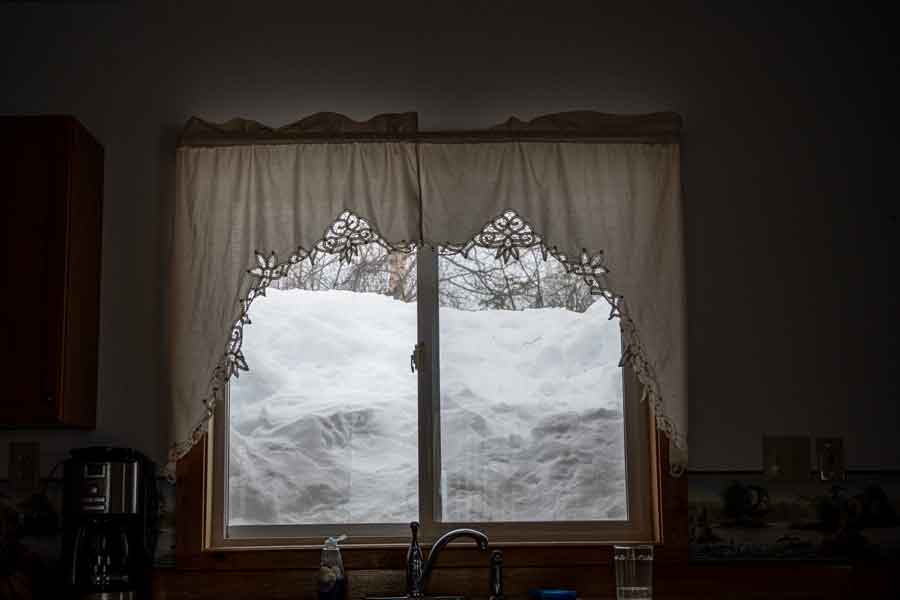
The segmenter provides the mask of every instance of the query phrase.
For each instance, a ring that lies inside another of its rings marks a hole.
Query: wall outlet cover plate
[[[40,446],[38,442],[11,442],[9,450],[9,460],[8,477],[11,488],[16,492],[30,492],[38,489],[40,477]]]
[[[841,480],[845,479],[845,464],[843,444],[843,438],[815,438],[817,466],[820,480],[825,481]]]

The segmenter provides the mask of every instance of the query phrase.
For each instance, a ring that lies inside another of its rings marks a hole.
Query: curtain
[[[331,113],[313,116],[279,130],[241,119],[217,126],[195,118],[187,124],[177,155],[170,337],[173,427],[170,460],[174,463],[199,439],[228,379],[244,367],[239,343],[250,303],[280,270],[317,252],[352,252],[357,244],[375,241],[388,248],[408,251],[423,243],[458,253],[473,245],[495,248],[500,255],[538,246],[561,261],[609,302],[611,315],[621,318],[624,343],[623,361],[634,367],[659,426],[673,442],[672,469],[677,473],[686,463],[687,434],[685,308],[677,115],[618,117],[596,113],[555,114],[526,123],[514,119],[482,135],[417,135],[415,114],[381,115],[361,124]]]
[[[275,131],[248,121],[233,121],[221,127],[194,120],[189,123],[177,152],[171,288],[170,361],[173,442],[169,452],[171,476],[173,462],[185,454],[201,436],[228,379],[241,368],[240,335],[253,295],[264,291],[251,268],[266,277],[280,264],[316,250],[332,250],[335,244],[346,244],[348,234],[358,241],[379,238],[401,246],[419,238],[419,200],[414,147],[407,143],[302,141],[322,129],[323,120],[328,133],[347,124],[316,118]],[[370,121],[370,130],[409,126],[409,115],[383,115]],[[280,143],[285,134],[294,138],[289,143]],[[366,215],[362,222],[355,215]]]
[[[610,302],[614,313],[622,319],[626,358],[634,368],[653,407],[657,425],[673,442],[673,468],[680,469],[685,466],[687,426],[686,389],[685,304],[679,151],[678,143],[616,143],[565,141],[512,141],[468,143],[421,143],[422,217],[424,238],[428,243],[461,244],[486,228],[492,235],[491,243],[541,244],[575,269],[586,270],[591,283]],[[529,233],[524,237],[501,217],[506,212],[518,216]],[[596,259],[596,270],[589,266]]]

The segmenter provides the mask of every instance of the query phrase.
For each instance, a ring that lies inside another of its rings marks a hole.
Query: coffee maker
[[[147,457],[132,449],[103,447],[72,450],[64,468],[63,549],[63,569],[68,597],[81,600],[131,600],[138,597],[139,591],[147,587],[147,574],[153,558],[156,539],[157,493],[154,464]]]

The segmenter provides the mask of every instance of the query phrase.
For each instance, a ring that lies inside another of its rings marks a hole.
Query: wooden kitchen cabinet
[[[0,188],[3,198],[7,237],[7,261],[4,320],[4,382],[0,411],[0,427],[31,427],[54,426],[94,428],[96,417],[100,270],[102,230],[103,148],[75,118],[66,116],[0,116]]]

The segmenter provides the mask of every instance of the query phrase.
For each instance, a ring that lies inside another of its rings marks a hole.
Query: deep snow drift
[[[251,306],[252,324],[244,328],[243,350],[252,371],[232,381],[229,480],[229,525],[266,524],[407,522],[417,517],[417,375],[409,372],[410,353],[416,341],[416,305],[377,294],[348,291],[269,290]],[[619,321],[607,319],[609,309],[599,301],[582,314],[559,308],[472,311],[440,309],[442,460],[442,491],[445,521],[582,520],[624,519],[626,515]]]

